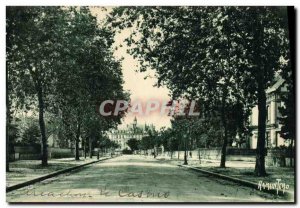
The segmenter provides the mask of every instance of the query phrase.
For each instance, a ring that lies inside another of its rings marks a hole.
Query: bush
[[[32,124],[32,125],[28,127],[25,131],[22,136],[22,141],[21,143],[25,145],[39,145],[40,143],[40,137],[41,137],[39,128],[36,124]]]
[[[49,157],[54,158],[70,158],[74,157],[74,153],[71,149],[67,148],[49,148],[48,153],[49,151]]]
[[[122,149],[122,154],[129,154],[127,155],[133,154],[133,151],[132,150],[124,149],[123,151]]]

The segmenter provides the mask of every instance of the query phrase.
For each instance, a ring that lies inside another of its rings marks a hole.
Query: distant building
[[[285,83],[282,78],[278,77],[270,88],[268,88],[266,92],[267,94],[267,104],[266,133],[266,141],[265,143],[267,148],[271,148],[276,147],[283,145],[288,145],[288,142],[283,139],[280,135],[281,125],[278,118],[281,116],[279,111],[279,107],[285,106],[281,99],[282,95],[287,93],[287,88]],[[257,147],[258,129],[258,106],[256,106],[252,109],[252,113],[250,117],[250,123],[252,130],[252,135],[249,140],[249,145],[251,149],[255,149]]]
[[[140,140],[144,137],[149,136],[148,132],[150,131],[148,130],[154,130],[154,126],[145,124],[146,125],[139,125],[137,121],[136,116],[132,124],[128,124],[126,127],[126,128],[117,129],[113,129],[107,132],[106,133],[109,139],[115,142],[120,145],[120,150],[126,149],[130,149],[127,144],[127,142],[128,140],[133,138],[134,139]]]

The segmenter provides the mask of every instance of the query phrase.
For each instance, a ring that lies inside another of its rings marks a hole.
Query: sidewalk
[[[10,172],[6,172],[6,187],[10,187],[14,185],[22,183],[39,177],[43,176],[65,169],[89,163],[95,161],[97,161],[97,157],[94,156],[92,159],[88,158],[84,159],[82,156],[79,161],[75,161],[75,160],[76,159],[72,158],[52,159],[48,161],[48,165],[47,167],[43,167],[40,160],[21,160],[15,161],[10,163]],[[103,157],[99,159],[102,159],[107,157]]]
[[[265,183],[276,183],[278,179],[282,180],[280,182],[288,185],[290,191],[294,192],[294,182],[295,182],[294,178],[295,176],[294,169],[289,167],[266,167],[267,176],[265,177],[258,177],[254,175],[255,163],[251,164],[245,164],[242,162],[236,163],[238,162],[229,162],[225,165],[228,167],[224,168],[219,168],[219,164],[213,163],[204,163],[196,165],[197,164],[190,164],[194,167],[200,168],[209,171],[241,179],[245,179],[258,184],[261,181]]]
[[[294,193],[295,179],[295,173],[294,168],[286,167],[266,167],[266,171],[268,175],[265,177],[258,177],[254,175],[255,162],[240,161],[226,161],[226,168],[220,168],[220,160],[213,160],[201,159],[201,164],[199,160],[191,160],[190,161],[188,157],[188,165],[192,167],[198,168],[215,173],[221,174],[232,177],[249,181],[257,184],[261,181],[265,183],[276,183],[277,179],[281,179],[281,183],[286,183],[289,187],[289,191]],[[177,158],[173,159],[160,157],[158,155],[157,159],[168,162],[175,165],[182,165],[184,160],[178,160]]]

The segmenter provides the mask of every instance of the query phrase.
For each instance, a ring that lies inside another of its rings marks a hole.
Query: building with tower
[[[153,131],[155,129],[153,125],[154,124],[148,125],[146,124],[142,125],[138,124],[137,118],[135,116],[133,123],[129,124],[127,124],[125,128],[112,129],[107,132],[106,133],[109,139],[115,142],[120,146],[119,150],[130,149],[127,144],[127,141],[130,139],[135,139],[140,140],[144,137],[149,136],[149,131]]]

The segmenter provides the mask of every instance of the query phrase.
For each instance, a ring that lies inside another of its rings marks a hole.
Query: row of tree
[[[139,140],[134,138],[129,139],[127,142],[127,144],[131,151],[140,150],[146,150],[153,149],[161,145],[161,141],[159,136],[159,132],[154,129],[148,129],[147,133],[148,135],[141,138],[143,139]]]
[[[139,150],[152,150],[163,146],[165,151],[173,152],[176,151],[193,150],[199,148],[203,148],[220,147],[222,144],[222,129],[220,126],[220,119],[211,117],[204,119],[195,118],[191,119],[179,118],[172,120],[172,126],[168,128],[163,127],[158,131],[150,132],[148,136],[144,136],[141,140],[138,140],[133,138],[128,140],[127,144],[132,151]],[[236,141],[240,144],[244,143],[246,141]],[[229,138],[233,138],[232,136]],[[232,143],[232,139],[230,142]]]
[[[119,124],[124,114],[108,118],[101,117],[96,112],[97,107],[103,100],[112,99],[128,99],[128,94],[122,89],[123,80],[120,61],[115,59],[111,47],[114,41],[114,32],[108,28],[100,25],[87,7],[7,7],[6,27],[7,35],[6,45],[7,69],[7,132],[11,132],[10,125],[19,112],[28,112],[28,114],[38,114],[39,128],[41,136],[42,165],[47,165],[47,127],[54,126],[54,130],[62,133],[60,139],[71,141],[75,147],[75,160],[79,159],[79,141],[81,137],[85,143],[89,143],[90,151],[95,140],[102,137],[104,131]]]
[[[226,154],[226,148],[230,134],[240,131],[245,132],[245,127],[250,110],[254,105],[258,105],[258,134],[255,173],[258,177],[266,175],[265,166],[265,156],[266,152],[265,145],[266,123],[266,90],[272,83],[275,77],[280,75],[287,80],[292,76],[290,60],[287,11],[286,7],[121,7],[113,10],[108,20],[112,29],[122,30],[129,27],[133,31],[125,40],[129,48],[129,53],[139,60],[141,73],[147,70],[155,70],[158,79],[157,86],[165,85],[170,89],[172,98],[176,99],[180,98],[199,101],[204,114],[217,115],[220,120],[220,125],[222,129],[222,154],[220,166],[225,168]],[[285,112],[290,116],[295,112],[293,107],[287,106],[289,112]],[[289,126],[290,118],[285,118],[284,126]],[[293,82],[289,80],[290,90],[293,89]],[[294,134],[289,134],[289,139],[294,139]]]

